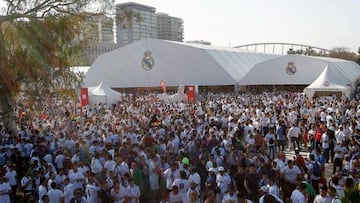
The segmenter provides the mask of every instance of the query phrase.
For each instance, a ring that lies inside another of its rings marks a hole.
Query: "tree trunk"
[[[0,98],[0,109],[2,109],[1,115],[2,115],[4,123],[4,129],[13,134],[11,135],[17,135],[16,116],[15,114],[11,97],[8,95],[1,95]]]

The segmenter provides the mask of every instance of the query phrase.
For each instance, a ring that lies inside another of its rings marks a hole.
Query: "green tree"
[[[356,61],[357,59],[357,55],[348,48],[344,47],[336,47],[331,50],[329,54],[329,57],[338,58],[347,60]]]
[[[78,77],[68,68],[75,63],[80,53],[82,45],[87,42],[86,37],[81,31],[85,19],[91,15],[95,15],[103,13],[113,2],[109,0],[9,0],[5,0],[6,6],[0,20],[0,111],[4,120],[4,126],[12,131],[16,130],[15,125],[16,118],[14,113],[15,103],[15,98],[21,93],[27,96],[29,101],[35,98],[51,97],[55,93],[59,94],[74,95],[74,86],[78,81]]]

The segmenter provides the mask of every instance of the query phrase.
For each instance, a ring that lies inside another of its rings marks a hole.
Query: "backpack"
[[[321,176],[321,169],[319,163],[316,161],[317,162],[313,163],[312,162],[313,168],[312,172],[314,176],[319,177]]]

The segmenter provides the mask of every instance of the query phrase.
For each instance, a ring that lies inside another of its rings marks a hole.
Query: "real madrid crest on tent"
[[[153,53],[149,51],[145,51],[147,52],[144,52],[144,56],[141,62],[141,64],[144,70],[149,71],[154,67],[155,63],[154,58],[150,55]]]
[[[296,72],[296,67],[294,63],[295,62],[290,61],[289,63],[288,61],[288,64],[286,68],[286,73],[289,75],[294,75]]]

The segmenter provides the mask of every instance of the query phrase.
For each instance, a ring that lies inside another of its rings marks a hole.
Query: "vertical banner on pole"
[[[88,105],[88,88],[81,88],[80,94],[81,98],[81,107],[83,107],[87,105]]]
[[[194,85],[190,85],[188,86],[187,87],[187,91],[188,101],[192,102],[193,103],[197,102],[196,101],[196,100],[195,86]]]

